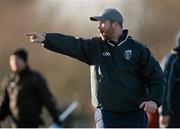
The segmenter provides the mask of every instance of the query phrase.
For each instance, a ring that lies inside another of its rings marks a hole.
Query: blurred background
[[[57,99],[62,110],[75,100],[79,102],[78,108],[71,117],[72,121],[69,120],[69,122],[66,127],[94,127],[93,114],[93,108],[91,104],[90,83],[89,69],[88,65],[82,63],[74,59],[44,49],[41,45],[29,43],[27,38],[24,37],[24,33],[29,32],[55,32],[87,38],[94,36],[99,36],[96,27],[96,22],[91,22],[89,19],[90,16],[96,15],[103,10],[110,7],[118,9],[124,17],[124,28],[128,29],[131,36],[147,45],[151,50],[155,57],[160,61],[165,54],[175,47],[175,40],[177,32],[180,30],[180,0],[1,0],[0,3],[0,81],[10,71],[9,66],[9,57],[13,50],[20,47],[24,47],[28,50],[30,58],[29,63],[33,69],[40,71],[48,81],[49,87]],[[45,128],[50,124],[48,113],[44,111],[43,116],[46,122]],[[3,125],[9,128],[8,122]]]

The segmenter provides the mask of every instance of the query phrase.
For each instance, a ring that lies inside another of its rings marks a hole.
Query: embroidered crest
[[[124,55],[126,60],[130,60],[130,59],[132,55],[132,50],[125,50],[125,51]]]

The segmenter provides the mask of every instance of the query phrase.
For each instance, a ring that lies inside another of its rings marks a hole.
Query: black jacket
[[[30,127],[28,128],[37,127],[42,123],[42,118],[41,120],[40,115],[42,110],[42,106],[46,107],[53,117],[55,122],[59,124],[60,124],[60,122],[58,118],[60,112],[58,110],[55,104],[55,103],[54,99],[49,90],[47,86],[44,78],[37,72],[32,70],[27,67],[27,68],[20,73],[21,74],[16,74],[12,73],[5,79],[4,86],[4,94],[3,99],[0,106],[0,120],[2,120],[6,118],[6,116],[10,115],[14,121],[18,128],[19,127]]]
[[[166,55],[163,59],[161,63],[162,69],[163,69],[166,81],[166,86],[165,95],[162,108],[162,112],[161,112],[163,116],[169,115],[175,119],[180,119],[180,48],[176,48],[170,53]]]
[[[44,42],[44,47],[50,50],[66,55],[70,56],[79,60],[89,65],[91,74],[91,86],[92,102],[95,107],[99,107],[109,111],[114,111],[123,112],[133,110],[138,110],[140,105],[142,101],[147,100],[153,100],[160,106],[162,99],[162,91],[164,84],[163,74],[158,62],[155,59],[150,52],[149,49],[137,41],[128,36],[128,31],[124,29],[123,35],[119,38],[119,42],[115,43],[112,41],[104,41],[99,37],[94,37],[91,39],[86,39],[54,33],[46,33],[46,39]]]

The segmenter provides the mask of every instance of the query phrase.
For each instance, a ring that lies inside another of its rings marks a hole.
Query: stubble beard
[[[102,40],[105,41],[113,39],[112,38],[112,34],[113,36],[114,30],[111,28],[113,27],[110,28],[106,31],[100,30],[100,35]]]

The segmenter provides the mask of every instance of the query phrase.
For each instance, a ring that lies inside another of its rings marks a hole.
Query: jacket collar
[[[111,40],[107,40],[107,43],[111,45],[112,46],[119,46],[125,42],[127,40],[128,36],[128,30],[126,29],[122,31],[124,32],[123,33],[119,38],[118,42],[115,42]]]

